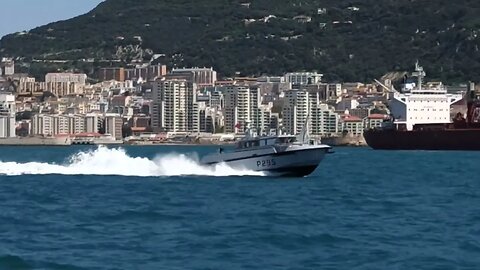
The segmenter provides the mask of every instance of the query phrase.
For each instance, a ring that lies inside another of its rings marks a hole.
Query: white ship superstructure
[[[421,124],[444,124],[451,123],[450,108],[452,104],[463,98],[461,94],[452,94],[448,93],[445,87],[441,83],[431,84],[424,88],[422,81],[426,74],[421,66],[420,67],[417,62],[415,72],[411,75],[418,78],[417,85],[410,83],[405,84],[402,93],[395,92],[390,103],[390,107],[391,113],[395,120],[394,123],[399,127],[403,126],[409,131],[413,130],[414,125]]]

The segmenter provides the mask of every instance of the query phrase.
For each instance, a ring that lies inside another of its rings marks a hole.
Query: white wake
[[[203,166],[193,157],[188,157],[183,154],[168,154],[164,156],[158,156],[152,160],[147,158],[129,156],[124,149],[111,149],[104,147],[100,147],[96,149],[88,151],[82,151],[70,157],[68,162],[62,164],[35,162],[26,163],[8,162],[0,162],[0,175],[16,176],[21,175],[47,175],[51,174],[66,175],[107,175],[130,176],[148,177],[157,176],[263,176],[261,172],[234,169],[224,164],[220,164],[215,166]]]

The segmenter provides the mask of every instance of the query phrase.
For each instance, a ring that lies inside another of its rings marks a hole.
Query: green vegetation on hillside
[[[54,23],[34,29],[28,33],[7,35],[0,42],[0,55],[20,57],[27,63],[33,59],[68,60],[79,69],[93,72],[92,67],[104,65],[110,60],[121,61],[112,65],[125,64],[135,59],[150,59],[153,53],[166,55],[158,60],[171,66],[212,66],[227,77],[239,72],[244,75],[281,74],[288,71],[315,70],[325,74],[327,81],[369,81],[389,71],[410,69],[417,58],[426,69],[429,77],[451,82],[480,81],[480,2],[476,0],[407,0],[251,0],[107,0],[89,13],[66,21]],[[81,59],[94,59],[92,63],[85,65]]]

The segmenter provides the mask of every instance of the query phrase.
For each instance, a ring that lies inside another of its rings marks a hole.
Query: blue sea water
[[[253,175],[249,172],[233,171],[223,167],[209,170],[195,163],[195,157],[216,149],[209,147],[162,146],[158,147],[129,147],[124,150],[102,148],[0,147],[0,269],[480,269],[480,152],[376,151],[365,148],[337,148],[335,154],[328,155],[313,175],[305,178],[272,178]]]

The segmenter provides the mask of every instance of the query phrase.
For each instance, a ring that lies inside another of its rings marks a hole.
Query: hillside
[[[359,81],[369,81],[389,71],[410,69],[418,58],[426,69],[430,78],[452,81],[480,80],[480,0],[321,0],[163,0],[107,0],[85,15],[33,29],[29,32],[9,35],[0,40],[0,55],[20,57],[27,63],[33,59],[72,60],[60,68],[66,68],[72,65],[91,71],[91,67],[78,60],[95,58],[94,66],[106,65],[107,60],[115,60],[127,64],[133,59],[150,59],[153,53],[166,55],[160,61],[171,66],[212,66],[223,74],[229,76],[239,72],[244,75],[281,74],[288,71],[315,70],[325,74],[328,80]]]

